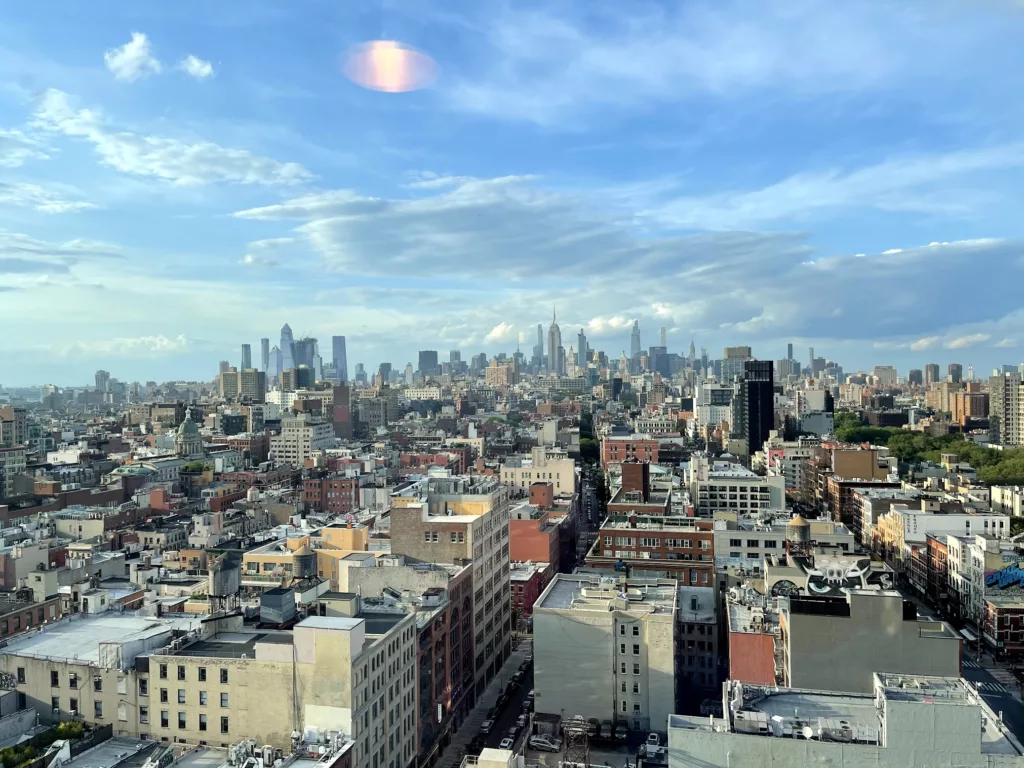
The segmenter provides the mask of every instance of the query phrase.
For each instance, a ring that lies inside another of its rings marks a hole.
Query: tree
[[[599,459],[599,448],[598,443],[595,439],[581,437],[580,442],[580,453],[583,460],[589,463],[597,463]]]

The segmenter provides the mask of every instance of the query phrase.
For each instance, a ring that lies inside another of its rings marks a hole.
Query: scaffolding
[[[564,764],[589,766],[589,723],[581,715],[576,715],[563,722],[563,751],[562,760]]]

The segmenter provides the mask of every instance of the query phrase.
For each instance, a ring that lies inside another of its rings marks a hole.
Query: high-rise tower
[[[345,336],[332,336],[332,361],[334,365],[336,378],[338,382],[344,383],[348,381],[348,376],[346,346],[346,340]]]
[[[241,350],[241,363],[240,370],[248,369],[252,368],[251,344],[243,344]]]
[[[281,329],[280,342],[280,348],[282,360],[282,371],[296,366],[295,357],[295,345],[291,327],[286,323]]]
[[[261,338],[261,370],[267,374],[270,364],[270,347],[269,338]]]
[[[560,375],[564,375],[565,371],[565,352],[562,346],[561,336],[555,313],[553,309],[553,320],[548,332],[548,371]]]

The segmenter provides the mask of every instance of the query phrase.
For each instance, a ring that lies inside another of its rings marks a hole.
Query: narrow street
[[[975,655],[965,652],[963,658],[962,674],[965,679],[973,683],[980,694],[997,715],[1001,714],[1005,723],[1019,740],[1024,741],[1024,705],[1021,701],[1019,689],[1013,674],[1004,665],[997,665],[988,658],[980,662]]]

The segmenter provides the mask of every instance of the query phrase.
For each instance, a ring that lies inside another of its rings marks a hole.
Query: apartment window
[[[181,704],[186,704],[186,693],[185,689],[178,689],[177,695],[178,703]]]
[[[431,541],[435,543],[439,541],[439,534],[436,530],[431,533]]]
[[[169,699],[168,698],[168,689],[164,688],[160,688],[160,703],[167,703]]]
[[[634,637],[638,637],[640,633],[639,630],[639,626],[635,624],[632,628],[632,634]]]
[[[139,710],[139,720],[140,724],[149,724],[149,714],[147,706],[140,706],[138,712]]]
[[[207,716],[204,714],[199,714],[199,731],[207,731]]]
[[[69,677],[69,685],[71,689],[78,689],[78,679],[76,673],[71,673]]]
[[[51,699],[51,707],[55,713],[60,711],[60,701],[58,696],[52,696]]]
[[[185,667],[182,665],[178,665],[177,670],[177,680],[186,680],[185,673]]]
[[[624,624],[620,624],[620,635],[625,635],[626,633],[626,628]]]
[[[633,666],[633,674],[635,675],[639,675],[640,673],[640,664],[638,663],[634,663]]]
[[[620,646],[620,654],[625,654],[626,652],[626,647],[625,643],[621,643]]]
[[[627,689],[627,685],[625,681],[624,680],[621,684],[621,691],[622,693],[626,693]]]
[[[767,549],[772,549],[776,548],[776,540],[765,540],[763,543],[763,547]]]
[[[169,728],[169,712],[163,709],[160,714],[161,720],[161,728]]]
[[[634,655],[640,655],[640,645],[635,643],[632,647],[633,656]]]
[[[94,702],[94,716],[98,719],[102,719],[103,715],[103,709],[101,700]]]
[[[186,712],[178,712],[178,728],[183,730],[187,728],[186,717]]]
[[[229,717],[220,717],[221,729],[221,733],[226,735],[229,731]]]
[[[623,713],[627,712],[627,703],[624,699],[621,703],[621,709]]]
[[[430,542],[431,538],[430,537],[430,532],[425,530],[424,535],[424,542]]]
[[[760,542],[755,539],[747,540],[747,548],[757,548],[760,546]]]
[[[20,684],[24,684],[26,681],[26,675],[24,667],[17,667],[17,682]]]
[[[205,667],[199,667],[197,672],[198,676],[198,680],[201,682],[205,682],[207,679],[207,671]]]
[[[97,676],[98,677],[94,677],[94,692],[102,692],[102,678]]]
[[[633,686],[633,694],[639,694],[640,692],[639,683],[634,681]]]
[[[51,687],[60,687],[59,676],[59,672],[55,671],[51,671]]]
[[[729,542],[729,546],[734,547],[738,547],[742,546],[742,540],[740,539],[730,539]]]
[[[167,679],[168,675],[168,669],[167,664],[159,664],[159,675],[160,679]]]
[[[465,533],[461,531],[457,533],[457,542],[460,543],[464,543],[465,541]]]
[[[207,706],[207,691],[199,691],[199,702],[201,706]]]
[[[626,674],[626,663],[622,661],[621,666],[621,672],[622,674]]]
[[[687,539],[683,539],[682,542],[682,548],[691,548],[692,546],[692,540]]]
[[[221,708],[228,708],[229,704],[229,698],[228,693],[225,692],[220,694],[220,704]]]
[[[228,671],[226,668],[220,669],[220,684],[227,684],[229,679],[228,675]]]
[[[639,713],[641,710],[641,706],[639,701],[634,701],[633,704],[633,709],[634,713]]]
[[[69,708],[72,713],[78,713],[78,702],[77,698],[69,698]]]

